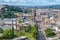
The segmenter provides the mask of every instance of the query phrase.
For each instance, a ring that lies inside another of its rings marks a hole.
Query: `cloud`
[[[38,6],[45,5],[54,5],[58,4],[56,5],[60,4],[60,0],[0,0],[0,5],[2,3],[6,4],[10,4],[13,5],[11,4],[20,5],[40,5]]]

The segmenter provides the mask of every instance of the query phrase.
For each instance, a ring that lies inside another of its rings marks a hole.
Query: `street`
[[[45,37],[43,32],[42,31],[41,27],[40,26],[40,22],[36,22],[36,24],[38,28],[38,39],[36,40],[45,40]]]
[[[44,32],[43,32],[41,27],[40,24],[41,23],[40,18],[36,16],[35,19],[36,24],[38,28],[38,35],[37,40],[46,40],[45,37]]]

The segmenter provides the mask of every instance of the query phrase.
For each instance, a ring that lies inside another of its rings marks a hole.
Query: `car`
[[[19,37],[12,40],[30,40],[26,37],[24,36]]]

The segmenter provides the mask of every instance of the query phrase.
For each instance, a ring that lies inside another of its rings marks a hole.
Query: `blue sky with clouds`
[[[39,6],[52,5],[60,5],[60,0],[0,0],[0,4],[4,4],[13,5],[21,5],[34,6]]]

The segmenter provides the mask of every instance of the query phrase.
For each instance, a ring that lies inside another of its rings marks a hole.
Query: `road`
[[[37,40],[46,40],[44,34],[40,25],[40,22],[39,18],[35,20],[36,24],[38,28],[38,36]],[[37,21],[38,19],[39,21]]]
[[[35,16],[35,21],[38,28],[38,37],[37,37],[37,40],[47,40],[45,38],[44,32],[42,30],[41,26],[40,26],[41,21],[40,21],[40,17]],[[35,11],[36,12],[36,11]],[[36,14],[37,14],[37,13]]]

